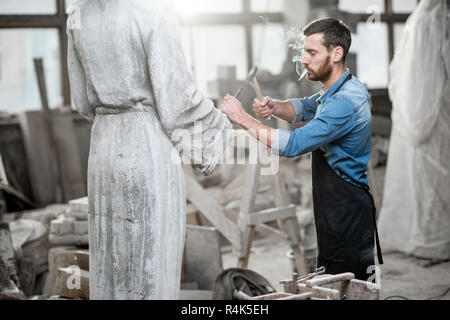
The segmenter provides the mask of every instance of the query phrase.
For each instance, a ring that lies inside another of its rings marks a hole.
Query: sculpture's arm
[[[223,151],[226,138],[226,129],[233,127],[224,114],[214,106],[212,101],[204,97],[195,84],[188,69],[180,41],[180,33],[177,17],[169,10],[164,10],[155,23],[153,29],[148,32],[145,45],[148,61],[149,72],[158,111],[163,127],[180,153],[188,158],[195,164],[199,166],[204,174],[210,174],[220,160]]]
[[[77,53],[74,45],[73,32],[74,31],[67,27],[68,43],[68,49],[67,62],[70,85],[71,103],[72,108],[76,110],[85,118],[90,121],[92,121],[94,117],[93,111],[90,109],[87,95],[86,82],[86,78],[84,70]]]

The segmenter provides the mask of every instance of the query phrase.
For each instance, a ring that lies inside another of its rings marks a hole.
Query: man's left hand
[[[221,108],[222,112],[226,114],[230,121],[238,124],[242,121],[246,114],[246,113],[239,100],[232,96],[228,94],[224,97],[224,102]]]

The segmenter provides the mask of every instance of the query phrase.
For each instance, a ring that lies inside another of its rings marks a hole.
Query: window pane
[[[411,13],[416,7],[418,3],[417,4],[417,0],[393,0],[392,4],[392,8],[394,13]]]
[[[51,108],[63,105],[63,99],[61,93],[60,62],[58,32],[52,29],[5,29],[0,31],[0,45],[1,57],[0,62],[2,73],[2,79],[0,83],[0,110],[12,113],[28,110],[34,110],[39,109],[41,105],[36,76],[34,67],[33,58],[41,57],[43,58],[49,104]]]
[[[394,25],[394,45],[395,49],[397,48],[400,42],[401,38],[405,25],[404,23],[397,23],[395,24]]]
[[[208,81],[213,81],[217,79],[217,67],[220,65],[231,65],[236,66],[236,75],[238,79],[245,79],[248,72],[245,41],[245,32],[243,26],[233,25],[225,26],[204,26],[182,27],[182,41],[187,59],[188,65],[192,66],[194,77],[198,86],[203,93],[208,94],[207,87]],[[192,28],[191,33],[188,28]],[[226,48],[223,44],[227,44]]]
[[[284,0],[251,0],[251,11],[256,12],[282,12],[284,8]]]
[[[0,0],[0,14],[55,14],[57,10],[56,7],[56,0]]]
[[[338,6],[340,10],[349,12],[358,13],[368,13],[381,12],[379,13],[385,12],[384,0],[360,0],[356,1],[352,0],[340,0]]]
[[[358,78],[369,88],[386,88],[388,84],[388,68],[389,64],[388,41],[388,36],[387,25],[383,23],[372,25],[364,23],[359,23],[357,26],[357,34],[352,34],[352,45],[350,51],[357,54],[357,62]]]
[[[252,32],[253,52],[253,59],[256,65],[261,68],[269,71],[274,74],[279,74],[282,69],[284,60],[286,59],[287,49],[288,44],[287,44],[284,33],[284,26],[280,24],[271,24],[269,25],[255,25]]]
[[[238,13],[242,12],[242,0],[226,0],[228,1],[218,0],[174,0],[174,4],[177,10],[181,16],[190,16],[201,13]]]

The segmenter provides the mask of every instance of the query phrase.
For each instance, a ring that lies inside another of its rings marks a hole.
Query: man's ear
[[[332,61],[336,63],[343,59],[344,53],[344,51],[342,47],[340,46],[336,46],[333,50],[331,57],[332,57]]]

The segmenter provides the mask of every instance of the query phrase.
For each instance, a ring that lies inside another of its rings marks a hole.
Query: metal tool
[[[297,284],[298,274],[294,272],[292,276],[292,294],[297,294]]]
[[[242,85],[240,88],[239,86],[239,88],[236,94],[235,93],[235,98],[238,98],[243,89]]]
[[[263,95],[262,95],[260,87],[256,77],[256,73],[258,72],[258,67],[256,66],[254,66],[250,71],[248,75],[247,79],[250,83],[254,89],[258,100],[261,101],[263,100]],[[271,120],[271,116],[269,114],[269,116],[264,119],[268,120]]]

